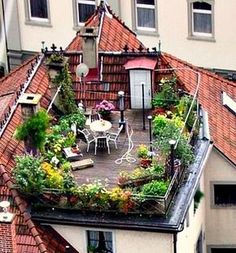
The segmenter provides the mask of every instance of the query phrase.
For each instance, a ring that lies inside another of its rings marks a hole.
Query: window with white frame
[[[136,28],[141,30],[154,31],[156,30],[156,11],[155,0],[135,0],[136,2]]]
[[[87,248],[88,252],[98,252],[109,253],[113,253],[113,247],[112,232],[106,231],[96,231],[88,230],[87,233]]]
[[[190,7],[191,11],[191,32],[193,36],[199,36],[212,37],[213,35],[213,3],[209,2],[200,1],[196,1],[191,3]]]
[[[79,25],[83,25],[88,18],[94,13],[96,4],[95,1],[96,0],[76,0],[76,4],[77,18],[77,24]]]
[[[34,21],[40,21],[44,22],[45,21],[47,22],[49,19],[48,4],[48,0],[27,0],[29,15],[29,19]]]

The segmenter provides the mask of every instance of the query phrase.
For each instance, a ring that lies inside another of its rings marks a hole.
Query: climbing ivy
[[[54,82],[59,86],[61,86],[61,89],[59,93],[59,100],[60,108],[59,108],[62,112],[66,114],[70,114],[76,112],[77,110],[77,106],[75,100],[75,96],[74,92],[72,88],[72,79],[69,70],[68,64],[66,64],[64,68],[55,78]]]

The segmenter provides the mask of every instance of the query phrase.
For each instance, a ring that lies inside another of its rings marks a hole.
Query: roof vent
[[[80,36],[83,37],[92,37],[96,38],[98,35],[98,28],[96,27],[82,27],[80,31]]]
[[[0,212],[0,222],[4,222],[8,223],[12,222],[13,218],[14,218],[14,214],[9,212],[8,211],[9,205],[10,207],[10,202],[8,201],[1,201],[0,204],[0,206],[3,210],[3,212]]]
[[[41,95],[39,94],[24,93],[24,95],[23,93],[19,100],[19,103],[23,104],[36,105],[37,105],[41,98]]]
[[[229,96],[224,92],[222,92],[222,99],[223,105],[229,109],[232,113],[236,114],[236,101],[235,101]]]

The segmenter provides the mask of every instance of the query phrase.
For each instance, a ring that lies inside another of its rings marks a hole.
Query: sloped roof
[[[33,223],[27,209],[27,203],[21,198],[16,190],[12,190],[11,171],[15,164],[13,159],[15,155],[24,153],[24,148],[23,143],[16,140],[13,136],[15,129],[22,121],[21,110],[20,106],[17,106],[5,130],[0,138],[1,145],[0,146],[0,172],[0,178],[3,180],[4,184],[0,186],[0,199],[13,199],[12,212],[16,214],[16,230],[17,236],[15,237],[18,252],[46,253],[47,252],[51,253],[58,252],[65,252],[65,246],[68,245],[63,238],[57,239],[59,238],[53,239],[52,231],[49,232],[38,225]],[[49,83],[47,69],[42,65],[39,66],[28,87],[25,92],[32,93],[38,93],[42,95],[40,103],[41,107],[47,108],[50,102],[50,96],[48,86]],[[2,91],[9,89],[9,85],[11,85],[11,89],[14,93],[19,91],[21,84],[27,80],[28,70],[32,70],[31,63],[36,60],[33,58],[13,72],[1,80],[1,87]],[[78,252],[76,251],[71,248],[71,252]],[[14,86],[10,84],[17,84]]]
[[[218,149],[227,157],[233,162],[236,163],[236,118],[235,114],[231,112],[228,108],[224,107],[222,101],[222,91],[226,92],[230,97],[236,101],[236,83],[227,80],[221,77],[210,72],[194,66],[171,55],[164,52],[162,59],[173,68],[178,68],[182,69],[175,72],[178,78],[192,94],[193,94],[196,89],[196,74],[191,71],[187,71],[186,68],[194,70],[200,74],[200,83],[199,90],[198,99],[203,108],[208,112],[208,117],[210,130],[210,134],[213,141],[215,147]]]
[[[98,38],[98,51],[112,51],[110,52],[122,51],[126,45],[131,49],[137,49],[141,46],[145,48],[143,44],[138,40],[135,33],[131,30],[116,16],[112,12],[109,8],[105,10],[100,11],[102,7],[98,7],[95,13],[88,20],[85,24],[85,27],[98,27],[100,32]],[[66,49],[66,51],[82,51],[82,39],[78,33],[77,35],[69,45]]]

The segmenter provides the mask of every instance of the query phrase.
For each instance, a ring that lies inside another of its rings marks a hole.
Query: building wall
[[[138,38],[147,46],[151,47],[155,46],[158,47],[158,41],[161,40],[161,49],[178,57],[188,61],[195,65],[211,68],[219,68],[236,70],[236,57],[234,56],[234,45],[236,42],[236,36],[232,31],[236,29],[236,22],[233,23],[234,17],[234,10],[236,7],[236,1],[232,0],[228,0],[226,5],[224,0],[219,0],[215,1],[215,41],[193,40],[188,38],[188,16],[187,1],[180,0],[172,1],[161,0],[157,1],[158,17],[158,35],[144,35],[140,32],[138,32]],[[131,4],[131,0],[121,0],[121,18],[125,21],[128,26],[132,27]]]
[[[210,41],[202,40],[194,40],[188,38],[188,0],[180,0],[172,1],[158,0],[157,3],[157,10],[158,32],[149,32],[144,35],[143,32],[137,31],[138,37],[145,45],[151,48],[158,45],[159,39],[161,42],[161,49],[196,65],[211,68],[218,68],[232,70],[236,70],[236,60],[234,46],[236,42],[236,37],[233,31],[236,30],[236,23],[231,21],[234,20],[234,11],[236,7],[236,0],[228,0],[226,5],[224,0],[214,0],[215,34],[215,40]],[[49,0],[50,18],[50,25],[45,25],[33,24],[27,21],[25,4],[25,0],[18,0],[17,2],[19,25],[19,32],[11,34],[14,38],[19,34],[20,40],[10,40],[18,43],[13,50],[20,50],[27,52],[40,51],[41,47],[41,41],[45,41],[45,45],[50,47],[52,43],[65,48],[75,35],[79,27],[74,27],[74,12],[73,0],[60,0],[60,4],[55,0]],[[114,11],[131,29],[135,28],[134,20],[134,0],[108,0]],[[13,17],[17,19],[17,14]],[[19,49],[19,43],[22,48]]]
[[[158,233],[144,232],[124,230],[117,230],[107,230],[113,232],[113,237],[114,253],[141,253],[145,250],[151,253],[173,253],[173,239],[171,234]],[[53,228],[59,233],[74,247],[80,252],[87,252],[86,230],[90,229],[91,230],[96,230],[98,229],[75,226],[52,225]]]
[[[206,205],[206,245],[217,245],[226,247],[232,244],[236,249],[236,237],[235,235],[236,231],[236,207],[213,207],[213,193],[211,190],[211,182],[232,182],[236,185],[236,167],[226,160],[217,150],[213,150],[209,158],[205,175],[205,195],[207,200]]]
[[[206,253],[205,239],[204,241],[205,227],[205,205],[206,199],[207,198],[203,197],[200,202],[198,207],[194,212],[194,202],[193,200],[188,211],[187,218],[185,219],[184,226],[184,230],[181,232],[177,234],[177,252],[184,253],[193,253],[197,252],[196,249],[196,244],[198,239],[201,232],[202,231],[203,238],[203,242],[202,246],[203,252],[201,253]],[[204,176],[203,174],[200,180],[199,188],[203,193],[204,191]]]

